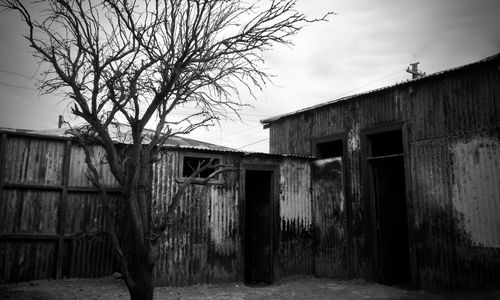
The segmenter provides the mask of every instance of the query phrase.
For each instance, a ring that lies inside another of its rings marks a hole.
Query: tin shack
[[[270,153],[315,156],[324,169],[311,174],[317,190],[332,191],[333,180],[327,180],[338,170],[342,175],[345,199],[329,197],[328,191],[317,193],[316,203],[335,199],[329,221],[335,220],[342,229],[337,229],[336,240],[318,241],[327,245],[317,247],[317,257],[329,251],[335,252],[331,267],[318,274],[335,277],[340,275],[371,280],[387,284],[408,284],[430,290],[475,289],[500,285],[500,53],[477,62],[365,93],[343,98],[298,111],[263,120],[264,127],[270,129]],[[329,158],[336,158],[338,163],[322,163]]]
[[[274,282],[283,277],[313,273],[314,265],[312,212],[310,188],[311,159],[307,157],[247,153],[186,138],[173,137],[162,147],[161,156],[152,168],[153,180],[151,184],[154,212],[166,209],[176,188],[200,161],[212,158],[236,170],[222,173],[204,185],[195,181],[186,191],[161,249],[161,255],[156,268],[158,285],[184,285],[225,281]],[[83,151],[77,147],[63,129],[30,132],[4,129],[0,134],[0,283],[50,278],[77,277],[98,277],[110,275],[117,270],[114,261],[115,255],[105,229],[107,220],[98,191],[85,176],[87,168]],[[103,149],[95,145],[91,151],[115,212],[115,219],[118,226],[122,216],[120,190],[108,167]],[[117,131],[116,142],[123,143]]]

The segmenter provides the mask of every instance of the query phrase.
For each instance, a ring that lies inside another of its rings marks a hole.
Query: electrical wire
[[[31,80],[33,80],[34,76],[32,77],[30,77],[26,75],[20,73],[9,71],[4,70],[0,70],[0,73],[4,73],[14,75],[25,78]]]
[[[0,84],[6,86],[17,88],[26,89],[31,90],[38,91],[38,89],[29,87],[23,86],[14,85],[10,84],[0,81]]]
[[[236,150],[242,149],[255,144],[268,140],[269,140],[269,138],[265,138],[265,139],[260,140],[246,145],[236,148]]]
[[[348,95],[355,91],[372,84],[380,81],[384,79],[394,75],[400,72],[404,72],[405,70],[406,69],[401,70],[401,69],[392,73],[379,78],[375,80],[364,84],[354,89],[336,96],[335,99],[337,99]]]

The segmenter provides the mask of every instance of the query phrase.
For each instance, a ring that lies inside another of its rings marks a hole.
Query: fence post
[[[63,188],[61,192],[59,207],[59,214],[58,218],[59,222],[58,227],[58,247],[56,265],[56,278],[61,280],[62,275],[64,260],[64,251],[66,216],[67,200],[68,188],[71,154],[71,140],[67,140],[65,146],[64,156],[63,161],[62,180],[62,184]]]

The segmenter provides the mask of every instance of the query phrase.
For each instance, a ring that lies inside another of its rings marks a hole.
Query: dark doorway
[[[245,277],[245,282],[250,284],[261,283],[272,283],[272,237],[272,193],[273,171],[251,170],[246,170],[245,175],[245,232],[244,247],[245,259],[244,263]]]
[[[411,283],[408,225],[405,179],[404,156],[401,130],[379,133],[368,136],[371,155],[368,159],[371,172],[371,193],[375,211],[376,253],[378,254],[376,258],[378,268],[379,282],[390,285]]]

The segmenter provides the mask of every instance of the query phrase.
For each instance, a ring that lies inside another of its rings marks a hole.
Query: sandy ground
[[[261,286],[246,286],[240,283],[231,283],[207,285],[198,285],[187,287],[159,287],[155,289],[155,299],[287,299],[347,299],[351,300],[366,299],[456,299],[458,295],[440,296],[423,291],[413,291],[366,282],[362,280],[354,280],[346,281],[305,277],[287,280],[273,285]],[[127,290],[122,281],[110,277],[95,279],[41,280],[14,284],[0,285],[0,299],[35,299],[44,300],[53,299],[57,300],[62,299],[80,300],[87,299],[129,299]],[[500,296],[500,293],[493,295],[488,294],[474,295],[459,296],[462,299],[500,299],[493,296]]]

